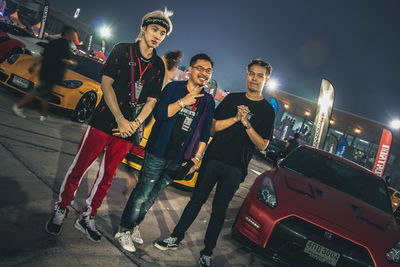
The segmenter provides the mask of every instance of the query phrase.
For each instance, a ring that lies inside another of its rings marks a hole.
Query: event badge
[[[190,128],[191,122],[192,124],[193,118],[191,117],[185,116],[185,119],[182,125],[182,128],[180,128],[184,131],[188,132]]]
[[[135,99],[138,100],[142,91],[143,87],[143,83],[140,81],[136,81],[135,84]]]

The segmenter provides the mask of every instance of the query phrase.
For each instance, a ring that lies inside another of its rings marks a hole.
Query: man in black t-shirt
[[[30,67],[29,72],[32,73],[35,71],[37,65],[41,63],[39,87],[35,89],[21,99],[18,103],[13,106],[13,110],[19,117],[26,118],[23,112],[23,107],[28,104],[36,98],[39,97],[41,102],[41,113],[40,120],[43,121],[47,119],[48,105],[48,101],[51,96],[54,85],[62,82],[66,69],[66,65],[76,65],[77,63],[71,59],[72,55],[69,44],[71,43],[77,30],[69,26],[65,26],[62,31],[62,37],[52,41],[45,47],[42,58],[40,58]]]
[[[165,72],[164,65],[161,59],[156,53],[155,49],[172,30],[172,24],[169,18],[173,13],[166,11],[154,11],[147,14],[142,18],[141,31],[136,44],[119,44],[114,47],[103,68],[101,88],[103,92],[103,97],[96,109],[79,146],[77,154],[65,177],[60,190],[59,199],[56,203],[56,207],[51,218],[47,223],[45,228],[48,233],[55,235],[59,235],[64,218],[68,212],[67,207],[73,203],[75,195],[82,178],[92,164],[100,154],[104,153],[97,176],[87,199],[85,209],[75,223],[75,228],[81,231],[92,241],[99,242],[101,238],[101,234],[97,229],[93,218],[107,193],[118,167],[123,159],[132,147],[131,137],[150,114],[161,94],[161,89]]]
[[[218,183],[214,197],[211,217],[204,240],[205,247],[200,253],[199,266],[211,266],[211,255],[223,225],[226,210],[237,189],[247,174],[247,168],[256,146],[260,150],[265,150],[272,136],[275,113],[273,107],[262,97],[262,90],[269,78],[272,68],[267,62],[257,59],[250,62],[247,68],[247,85],[248,89],[246,93],[232,93],[226,97],[216,109],[213,121],[212,130],[216,133],[205,154],[203,163],[200,168],[197,182],[193,194],[171,236],[155,243],[155,247],[162,250],[171,249],[177,249],[187,230],[195,219],[214,186]]]

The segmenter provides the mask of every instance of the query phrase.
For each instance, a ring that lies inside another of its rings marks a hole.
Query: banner
[[[45,30],[47,18],[48,17],[49,5],[49,1],[47,0],[44,1],[43,14],[41,24],[41,25],[38,36],[39,39],[43,39],[44,37]]]
[[[378,150],[374,165],[372,171],[379,176],[382,177],[384,173],[384,170],[386,166],[389,155],[392,139],[392,135],[390,131],[386,129],[383,129],[383,130]]]
[[[270,103],[274,109],[275,113],[275,115],[277,114],[279,107],[277,100],[275,98],[271,98]]]
[[[312,130],[311,132],[310,145],[316,148],[323,149],[323,147],[328,129],[329,124],[334,102],[334,88],[330,82],[326,79],[322,79],[320,94],[318,101],[317,111],[316,114]]]
[[[346,151],[348,144],[346,139],[342,136],[341,136],[339,140],[339,143],[336,151],[336,155],[341,156],[339,157],[344,157],[344,155]]]

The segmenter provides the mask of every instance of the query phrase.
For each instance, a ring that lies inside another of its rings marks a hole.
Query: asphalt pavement
[[[91,242],[72,225],[84,207],[84,203],[98,170],[99,162],[95,162],[83,179],[68,217],[65,221],[60,236],[51,236],[45,232],[44,225],[49,218],[66,172],[74,157],[81,137],[87,126],[71,121],[64,112],[54,110],[50,112],[50,120],[43,122],[39,121],[39,103],[32,103],[25,111],[27,118],[23,120],[12,113],[11,107],[22,96],[0,87],[0,266],[196,266],[200,251],[203,247],[203,240],[208,221],[210,217],[213,192],[187,233],[178,251],[161,251],[153,247],[153,242],[169,235],[179,218],[192,193],[169,187],[162,193],[139,227],[144,241],[144,245],[137,245],[137,251],[133,253],[123,251],[113,237],[118,228],[120,217],[128,196],[124,194],[130,174],[126,167],[121,166],[113,180],[113,184],[96,217],[96,224],[103,232],[103,240],[99,243]],[[233,221],[252,183],[257,176],[270,167],[264,162],[253,158],[250,164],[248,176],[234,197],[228,209],[225,222],[212,259],[213,266],[276,266],[270,261],[254,253],[233,239],[230,234]]]

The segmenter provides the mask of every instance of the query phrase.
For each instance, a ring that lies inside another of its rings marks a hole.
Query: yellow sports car
[[[95,108],[100,101],[102,96],[101,85],[101,77],[100,72],[102,68],[103,64],[88,57],[75,55],[73,59],[79,64],[76,66],[69,66],[65,74],[63,82],[53,88],[53,93],[49,104],[72,111],[72,118],[79,122],[84,122],[89,119]],[[6,60],[0,64],[0,83],[2,86],[16,90],[22,93],[26,93],[32,89],[38,87],[39,77],[39,67],[35,73],[29,73],[28,69],[32,66],[35,61],[35,57],[29,55],[19,54],[11,56]]]
[[[155,121],[154,117],[145,127],[143,140],[141,141],[140,146],[134,147],[130,153],[126,157],[123,161],[123,163],[128,165],[133,168],[139,171],[141,170],[145,154],[145,147],[152,128]],[[182,189],[189,190],[193,189],[195,185],[197,180],[198,173],[197,171],[189,177],[186,178],[189,180],[175,180],[173,185]]]

